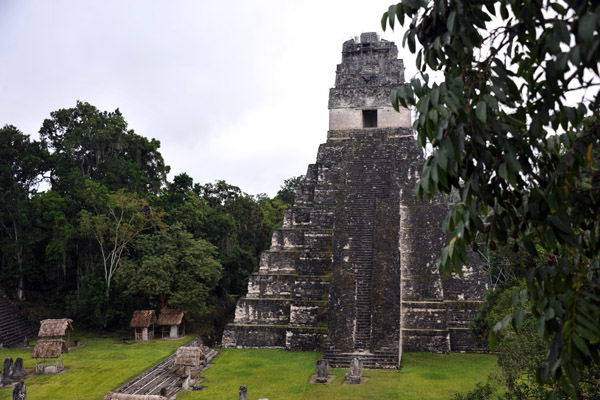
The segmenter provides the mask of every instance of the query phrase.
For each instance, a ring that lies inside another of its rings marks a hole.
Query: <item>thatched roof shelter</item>
[[[157,324],[165,326],[174,325],[181,325],[184,315],[184,311],[176,309],[163,308],[158,319]]]
[[[205,355],[201,347],[179,347],[176,354],[175,365],[184,366],[190,366],[197,367],[201,365],[201,360],[205,360]]]
[[[147,395],[129,394],[117,393],[109,392],[104,398],[104,400],[167,400],[167,397],[162,396],[158,395]]]
[[[65,335],[69,332],[74,330],[72,324],[73,320],[64,318],[62,319],[47,319],[40,321],[40,329],[38,335],[40,337],[60,337]]]
[[[135,328],[141,328],[148,327],[156,322],[156,314],[154,310],[135,310],[131,320],[130,327]]]
[[[67,353],[68,351],[65,341],[61,339],[42,339],[37,342],[33,350],[32,354],[32,358],[34,359],[59,358],[63,353]]]

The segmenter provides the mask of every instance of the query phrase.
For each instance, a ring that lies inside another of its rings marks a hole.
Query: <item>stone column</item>
[[[13,362],[13,358],[9,357],[5,359],[3,373],[1,383],[4,385],[8,385],[12,383],[11,374],[12,376]]]
[[[15,400],[26,400],[27,398],[26,387],[24,383],[20,382],[15,385],[15,386],[13,390],[13,395],[12,399]]]
[[[247,386],[243,385],[241,385],[239,391],[239,400],[248,400],[247,390]]]
[[[318,361],[317,362],[317,376],[316,381],[319,383],[326,383],[328,379],[328,361],[326,360],[320,360]]]
[[[13,366],[12,374],[11,375],[12,382],[21,381],[25,379],[25,375],[23,365],[23,359],[21,358],[17,358]]]
[[[176,339],[177,337],[178,339],[178,326],[176,325],[171,325],[170,328],[170,338]]]
[[[362,362],[363,361],[358,358],[353,358],[350,365],[350,374],[348,382],[350,384],[359,384],[361,383],[362,375]]]
[[[185,374],[184,381],[182,385],[182,389],[185,390],[189,390],[190,386],[189,385],[191,374],[191,367],[187,366],[186,365],[185,371],[186,369]]]

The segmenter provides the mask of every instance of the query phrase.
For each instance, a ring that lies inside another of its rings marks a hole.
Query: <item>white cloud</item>
[[[185,172],[201,183],[224,179],[250,193],[267,192],[273,195],[285,179],[305,172],[308,164],[315,161],[319,143],[326,141],[328,89],[334,84],[336,66],[341,60],[342,42],[365,31],[380,31],[379,22],[390,1],[331,0],[327,1],[308,0],[301,2],[266,0],[249,2],[114,0],[81,2],[74,0],[4,0],[0,5],[0,124],[10,123],[29,134],[35,134],[51,111],[75,105],[76,100],[87,101],[103,110],[121,109],[131,128],[139,134],[160,140],[162,153],[174,174]],[[386,36],[400,43],[401,33]]]

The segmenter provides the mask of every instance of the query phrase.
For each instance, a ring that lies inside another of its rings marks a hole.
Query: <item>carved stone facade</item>
[[[323,349],[324,356],[332,367],[348,366],[352,359],[358,357],[366,368],[397,368],[403,351],[421,351],[442,352],[476,350],[468,326],[484,297],[487,281],[473,256],[462,277],[445,277],[437,271],[436,262],[447,240],[440,227],[448,207],[440,198],[423,204],[415,198],[415,188],[423,163],[423,154],[410,131],[410,111],[394,112],[389,101],[389,92],[404,81],[404,67],[394,43],[380,39],[375,33],[366,33],[343,44],[342,62],[337,69],[336,86],[330,92],[330,128],[326,142],[320,146],[315,164],[309,165],[304,185],[297,190],[295,205],[286,211],[283,227],[273,233],[271,248],[262,255],[258,272],[250,277],[247,295],[238,301],[234,322],[226,328],[222,343],[224,347],[253,347],[310,350]]]

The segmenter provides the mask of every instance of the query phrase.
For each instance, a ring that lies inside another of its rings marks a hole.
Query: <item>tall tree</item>
[[[161,308],[167,305],[177,308],[182,308],[195,315],[205,310],[207,299],[218,283],[221,271],[221,267],[216,258],[216,247],[204,240],[194,238],[181,224],[177,223],[155,233],[143,235],[136,240],[135,247],[136,257],[126,261],[119,273],[119,279],[127,283],[128,291],[133,294],[141,294],[150,299],[158,299]]]
[[[417,117],[414,124],[419,143],[431,152],[423,168],[417,191],[419,197],[431,197],[437,192],[458,194],[459,200],[449,213],[446,223],[451,238],[440,259],[440,268],[449,274],[452,269],[459,272],[466,261],[466,249],[481,235],[492,250],[512,237],[516,251],[527,251],[535,258],[540,247],[547,256],[545,264],[529,266],[526,291],[519,297],[521,307],[498,324],[498,330],[512,321],[516,328],[522,324],[525,304],[530,301],[538,332],[550,343],[547,357],[538,374],[543,382],[554,376],[563,380],[571,395],[575,397],[578,390],[578,372],[600,357],[600,145],[599,95],[600,27],[600,7],[595,1],[489,0],[407,0],[389,7],[382,19],[382,28],[411,21],[402,41],[416,54],[416,66],[421,75],[391,92],[392,106],[416,107]],[[440,80],[430,79],[426,71],[436,71]],[[490,339],[493,345],[497,335],[493,333]]]
[[[39,142],[30,141],[29,136],[22,133],[15,126],[7,125],[0,129],[0,243],[2,250],[2,261],[1,268],[3,277],[13,277],[16,281],[17,296],[20,300],[24,300],[24,279],[26,272],[26,265],[25,258],[28,252],[28,239],[27,234],[34,224],[35,214],[35,209],[31,207],[31,197],[36,191],[44,170],[47,153]]]
[[[100,251],[105,283],[105,299],[109,298],[112,279],[117,271],[121,266],[121,261],[139,235],[150,228],[157,227],[161,222],[162,215],[151,208],[147,201],[132,193],[127,192],[123,189],[115,192],[107,192],[103,186],[91,181],[87,184],[89,196],[88,201],[93,205],[94,213],[83,209],[80,213],[81,228],[94,238],[98,245]]]
[[[303,185],[305,181],[305,175],[300,175],[284,180],[283,184],[280,188],[275,197],[275,199],[279,200],[288,205],[293,205],[297,189]]]
[[[102,183],[112,190],[124,188],[132,192],[157,194],[165,182],[169,167],[165,165],[159,150],[160,142],[154,139],[149,140],[129,129],[123,116],[118,109],[113,112],[100,111],[91,104],[78,101],[75,108],[61,109],[51,113],[51,118],[44,120],[39,136],[52,152],[52,171],[51,178],[53,189],[61,191],[73,190],[73,185],[81,182],[87,177]]]

